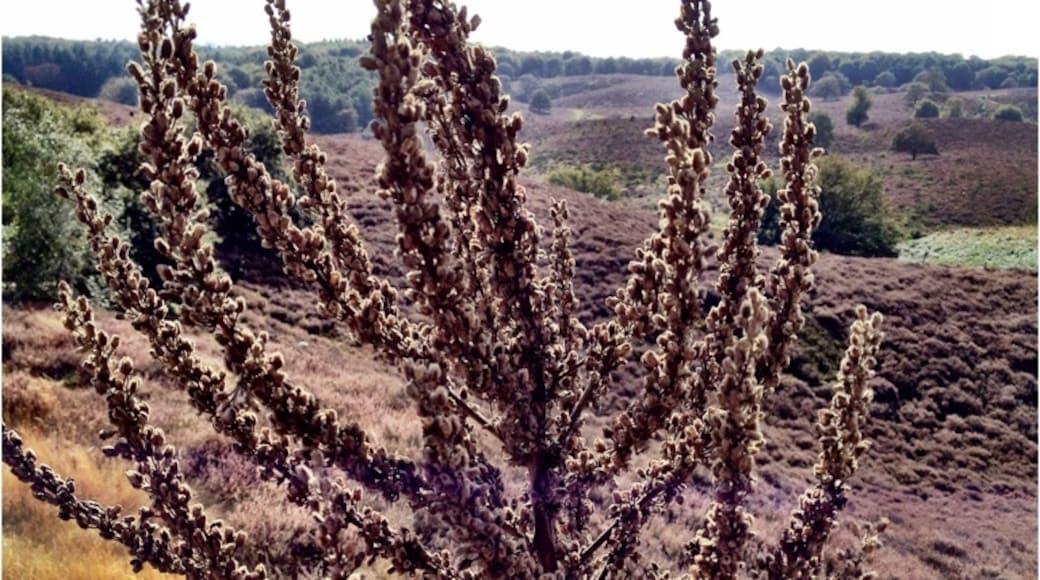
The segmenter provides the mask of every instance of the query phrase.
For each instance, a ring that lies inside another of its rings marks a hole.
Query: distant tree
[[[337,118],[338,124],[342,132],[349,133],[355,132],[359,129],[358,115],[356,111],[351,105],[340,110],[337,114]]]
[[[807,63],[809,67],[811,76],[817,79],[822,79],[822,77],[833,69],[833,64],[831,59],[827,53],[819,52],[812,55]]]
[[[869,119],[868,112],[872,105],[873,101],[870,91],[865,86],[857,86],[853,91],[852,96],[846,111],[846,122],[850,125],[859,127]]]
[[[563,61],[558,57],[552,57],[545,59],[543,67],[543,76],[547,78],[552,78],[560,76],[563,74]]]
[[[890,88],[896,86],[897,80],[894,74],[890,71],[885,70],[875,76],[874,81],[874,85],[881,87]]]
[[[537,89],[532,95],[530,101],[530,110],[535,113],[542,114],[547,114],[550,112],[552,105],[551,100],[547,92],[543,89]]]
[[[1003,89],[1018,88],[1020,85],[1015,76],[1009,76],[1001,83],[999,88]]]
[[[904,99],[905,103],[911,108],[915,107],[918,101],[926,96],[929,92],[929,88],[927,84],[920,82],[913,82],[907,84],[904,88],[905,92]]]
[[[919,82],[927,85],[929,91],[934,92],[944,92],[948,90],[946,77],[940,69],[933,68],[919,72],[914,78],[914,82]]]
[[[975,73],[970,64],[962,60],[946,71],[946,80],[950,87],[956,90],[966,90],[970,89],[975,76]]]
[[[540,57],[536,55],[528,55],[523,58],[521,62],[521,66],[520,70],[521,74],[530,74],[537,77],[541,77],[544,76],[544,60]]]
[[[113,77],[104,83],[100,89],[97,96],[102,99],[130,106],[136,106],[138,103],[138,91],[136,83],[131,79],[127,77]]]
[[[861,84],[873,83],[876,84],[877,77],[881,71],[876,61],[871,59],[866,59],[859,64],[859,75],[858,79]],[[893,86],[894,84],[894,74],[893,76]]]
[[[894,137],[891,146],[893,151],[910,153],[914,160],[918,154],[938,154],[938,150],[932,134],[922,125],[915,122],[898,132]]]
[[[1021,122],[1023,121],[1023,114],[1020,108],[1013,105],[1005,104],[997,108],[993,115],[993,119],[1002,121]]]
[[[827,100],[832,100],[838,98],[843,95],[845,91],[839,78],[833,74],[828,74],[815,83],[810,90],[811,95]]]
[[[964,101],[959,97],[951,97],[944,103],[940,115],[942,118],[957,119],[964,117]]]
[[[587,56],[578,56],[564,62],[564,73],[568,76],[578,76],[587,75],[592,73],[592,62]]]
[[[1002,67],[993,65],[995,66],[989,66],[975,73],[975,84],[983,88],[996,89],[1008,78],[1008,71]]]
[[[613,57],[609,57],[603,59],[597,60],[595,64],[595,72],[598,74],[614,74],[618,72],[618,61]]]
[[[914,118],[922,119],[927,118],[938,118],[940,114],[940,109],[938,104],[933,100],[925,98],[918,102],[915,108],[914,114]]]
[[[808,120],[813,123],[816,128],[816,136],[815,143],[821,147],[826,149],[830,147],[833,142],[833,137],[834,125],[830,116],[824,112],[817,110],[813,110],[808,116]]]

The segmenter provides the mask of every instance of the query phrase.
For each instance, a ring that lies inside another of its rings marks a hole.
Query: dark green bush
[[[894,137],[891,146],[892,151],[911,153],[913,160],[919,154],[938,154],[938,150],[935,142],[931,134],[924,126],[919,123],[914,123],[901,130]]]
[[[940,114],[940,109],[938,104],[930,99],[926,98],[918,102],[915,108],[914,114],[914,118],[938,118]]]
[[[813,241],[817,249],[845,255],[864,256],[897,256],[897,244],[904,238],[895,212],[886,203],[881,179],[867,169],[859,167],[840,157],[828,156],[820,160],[816,184],[820,187],[819,207],[825,217],[813,235]],[[782,182],[774,178],[763,182],[763,191],[770,196],[759,233],[759,242],[766,244],[776,244],[780,242],[778,190]]]
[[[868,89],[863,86],[858,86],[853,90],[852,97],[846,110],[846,120],[848,124],[858,127],[865,123],[869,118],[868,112],[872,105],[872,97]]]
[[[814,110],[808,116],[808,120],[814,124],[816,128],[816,138],[815,142],[819,147],[828,148],[833,144],[833,137],[834,125],[831,117],[822,111]]]
[[[1019,122],[1023,122],[1023,113],[1019,107],[1012,105],[1002,105],[997,108],[993,115],[993,119],[1005,121]]]
[[[136,82],[128,77],[113,77],[104,83],[98,93],[98,98],[107,100],[130,106],[136,107],[138,103],[138,90]]]
[[[547,114],[550,112],[552,105],[551,100],[547,92],[543,89],[538,89],[532,94],[530,102],[530,110],[535,113],[542,114]]]

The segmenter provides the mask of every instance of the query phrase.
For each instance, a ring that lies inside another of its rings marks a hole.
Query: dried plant
[[[698,467],[711,472],[710,506],[688,544],[694,578],[809,578],[821,573],[823,548],[861,454],[881,318],[859,307],[830,406],[818,417],[820,452],[815,485],[804,494],[783,535],[756,557],[750,548],[755,457],[764,443],[762,399],[776,388],[803,320],[801,299],[813,287],[811,234],[821,219],[814,194],[814,127],[808,120],[808,67],[789,62],[783,79],[781,252],[770,272],[760,272],[756,235],[767,199],[757,183],[770,175],[761,153],[770,124],[755,86],[762,73],[761,50],[734,63],[740,94],[727,192],[731,212],[718,250],[708,246],[709,213],[704,198],[717,88],[714,20],[707,0],[683,0],[677,26],[687,39],[678,75],[684,95],[657,108],[653,135],[667,148],[668,192],[660,207],[660,228],[637,250],[625,284],[608,302],[615,316],[588,326],[578,319],[568,205],[555,201],[548,233],[536,224],[517,178],[529,155],[518,139],[523,120],[508,110],[490,51],[467,40],[480,21],[445,0],[377,0],[369,52],[360,63],[378,75],[371,130],[387,154],[376,178],[398,224],[397,253],[407,274],[404,293],[377,275],[321,150],[307,139],[308,119],[297,91],[300,75],[284,0],[266,0],[272,35],[265,87],[301,197],[297,198],[245,149],[246,131],[228,108],[213,62],[200,63],[193,46],[195,28],[184,24],[188,7],[177,0],[139,0],[141,63],[128,66],[141,94],[143,173],[152,183],[142,197],[162,227],[155,246],[173,265],[161,269],[162,288],[151,288],[78,173],[62,168],[59,193],[75,204],[116,305],[148,339],[164,371],[188,393],[192,405],[295,504],[311,511],[323,556],[317,570],[268,570],[252,552],[245,534],[208,518],[192,498],[174,449],[149,421],[129,359],[115,360],[118,340],[95,327],[89,304],[63,287],[59,309],[88,357],[83,368],[108,405],[115,441],[105,452],[135,462],[130,483],[150,494],[152,504],[133,517],[77,497],[73,485],[42,465],[4,425],[4,461],[60,514],[129,547],[137,570],[145,563],[194,578],[255,578],[309,574],[339,578],[378,558],[398,572],[438,578],[662,576],[660,568],[637,552],[645,522],[673,502],[681,502]],[[341,418],[283,372],[284,359],[242,319],[246,306],[212,255],[193,162],[205,150],[212,151],[234,202],[252,213],[262,244],[277,251],[290,278],[315,288],[320,311],[400,368],[422,423],[422,459],[407,460],[375,445],[360,425]],[[616,387],[616,371],[645,340],[643,387],[634,401],[594,441],[584,423],[593,402]],[[182,325],[210,331],[223,349],[223,369],[202,363]],[[393,522],[362,499],[363,490],[409,507],[409,520]],[[699,278],[712,257],[720,266],[710,309]],[[508,491],[502,472],[508,467],[527,473],[521,494]],[[310,226],[292,220],[296,206],[313,217]],[[612,492],[610,505],[595,505],[593,491]],[[654,457],[633,469],[633,458],[653,453]],[[424,148],[421,132],[427,132],[437,151]],[[437,531],[421,537],[408,527]],[[186,135],[189,116],[198,130]]]

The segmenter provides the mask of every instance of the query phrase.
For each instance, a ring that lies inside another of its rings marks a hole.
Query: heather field
[[[1001,104],[1017,104],[1026,115],[1022,123],[977,117],[925,119],[941,153],[914,159],[889,149],[895,133],[911,122],[912,112],[898,88],[876,94],[867,124],[853,128],[843,121],[848,98],[814,99],[814,105],[835,120],[834,142],[827,154],[841,156],[877,174],[903,235],[896,257],[856,257],[823,252],[815,269],[815,287],[805,303],[806,324],[783,383],[764,403],[765,446],[758,457],[754,531],[763,539],[778,535],[807,484],[819,451],[813,428],[817,412],[828,403],[856,303],[885,315],[885,331],[866,436],[872,444],[856,473],[828,555],[857,543],[856,526],[886,518],[892,521],[866,565],[883,579],[1029,579],[1038,574],[1037,120],[1035,87],[953,92],[969,111],[990,111]],[[519,101],[526,123],[521,137],[532,144],[529,168],[521,180],[538,223],[549,224],[552,199],[569,204],[580,320],[591,325],[610,314],[605,300],[625,281],[635,248],[658,226],[656,204],[665,186],[662,145],[645,135],[654,104],[675,97],[675,79],[619,74],[545,79],[556,96],[550,114],[533,114]],[[270,333],[269,349],[284,355],[286,373],[345,420],[358,422],[379,446],[417,460],[422,452],[422,427],[403,375],[318,312],[313,291],[286,281],[275,255],[253,241],[223,241],[217,257],[235,279],[249,328]],[[132,511],[149,500],[126,481],[127,462],[103,457],[98,433],[107,427],[105,402],[84,383],[80,352],[52,306],[42,301],[14,303],[3,303],[3,420],[19,431],[44,462],[75,478],[79,493]],[[116,310],[99,308],[99,325],[123,338],[119,353],[134,358],[143,380],[140,394],[152,410],[151,419],[177,446],[191,487],[216,517],[247,532],[250,547],[276,572],[316,556],[312,515],[283,501],[283,490],[259,477],[254,466],[189,408],[187,394],[149,354],[149,343]],[[3,468],[3,576],[10,579],[122,578],[130,575],[125,551],[59,519]],[[373,260],[374,270],[402,288],[406,285],[395,252],[398,233],[389,203],[378,196],[375,178],[383,150],[369,133],[316,135]],[[682,502],[647,523],[641,551],[673,569],[691,564],[683,545],[710,500],[710,476],[700,469]],[[718,243],[725,220],[725,166],[736,98],[733,74],[721,75],[708,199],[713,212],[712,243]],[[638,394],[642,371],[631,363],[621,368],[619,385],[599,400],[583,434],[594,439]],[[610,202],[550,182],[554,170],[583,166],[610,172],[621,194]],[[136,126],[132,107],[53,91],[33,90],[55,102],[94,107],[110,126]],[[394,523],[430,536],[406,509],[377,498],[368,500]],[[221,347],[206,333],[188,329],[204,362],[222,365]],[[507,492],[523,491],[527,474],[517,468],[502,471]],[[357,578],[399,577],[378,560],[361,568]],[[716,301],[713,269],[701,276],[709,305]],[[776,166],[778,127],[767,140],[766,161]],[[777,259],[777,248],[765,247],[758,262],[764,270]],[[503,460],[503,452],[484,440],[490,458]],[[767,115],[779,126],[774,95]],[[162,577],[147,567],[141,578]],[[620,483],[636,481],[631,472]]]

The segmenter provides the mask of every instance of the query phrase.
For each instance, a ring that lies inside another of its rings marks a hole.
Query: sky
[[[928,0],[793,0],[715,0],[713,10],[722,30],[715,42],[720,49],[800,48],[842,51],[935,52],[992,58],[1007,54],[1040,57],[1040,37],[1035,30],[1040,20],[1040,2],[1022,0],[950,1]],[[519,50],[577,51],[593,56],[659,57],[679,55],[683,41],[672,23],[679,9],[677,0],[472,0],[464,3],[484,21],[472,39],[485,44]],[[7,0],[0,8],[0,33],[6,36],[41,35],[80,39],[134,39],[137,27],[137,14],[133,0]],[[198,25],[199,43],[222,45],[262,45],[269,41],[263,0],[194,0],[189,19]],[[359,39],[366,36],[374,8],[369,0],[289,0],[295,39],[306,41],[339,38]]]

